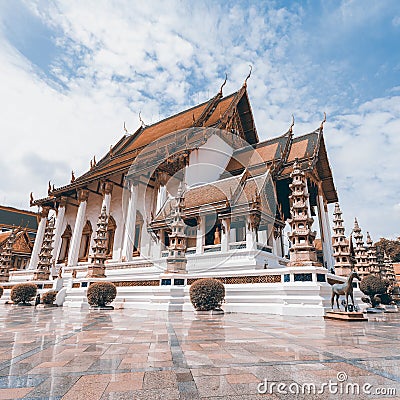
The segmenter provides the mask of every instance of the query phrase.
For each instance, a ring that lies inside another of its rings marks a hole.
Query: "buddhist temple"
[[[91,159],[88,171],[78,177],[72,172],[71,181],[60,187],[49,186],[47,197],[37,199],[31,198],[31,205],[39,208],[39,225],[30,263],[27,269],[10,275],[10,282],[35,279],[43,290],[52,286],[52,275],[58,286],[66,289],[65,307],[86,307],[85,292],[92,281],[109,280],[118,287],[117,301],[123,301],[126,308],[167,309],[172,300],[174,287],[181,287],[183,311],[192,309],[188,296],[190,285],[200,277],[214,277],[225,283],[227,294],[224,308],[228,311],[264,312],[293,315],[322,315],[329,302],[330,282],[343,282],[342,278],[333,274],[336,265],[344,271],[349,267],[348,246],[341,242],[344,232],[341,226],[340,213],[336,212],[334,252],[327,205],[338,201],[324,138],[324,121],[313,131],[295,137],[292,123],[287,131],[274,136],[265,126],[261,135],[268,140],[260,141],[251,107],[246,82],[238,91],[226,96],[220,91],[208,101],[151,125],[142,124],[133,134],[125,133],[100,160]],[[50,260],[54,269],[48,278],[39,275],[37,270],[48,273]],[[314,243],[317,236],[321,247],[320,260]],[[368,259],[364,249],[361,255],[368,266]],[[49,214],[55,217],[49,228]]]

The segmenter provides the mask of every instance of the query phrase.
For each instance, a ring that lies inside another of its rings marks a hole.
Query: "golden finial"
[[[73,169],[71,172],[71,183],[73,183],[75,181],[75,177]]]
[[[30,192],[30,206],[32,206],[34,202],[33,192]]]
[[[49,181],[48,184],[48,195],[50,195],[52,189],[51,186],[51,181]]]
[[[128,134],[128,131],[126,127],[125,120],[124,123],[123,127],[126,134]]]
[[[326,114],[324,111],[324,118],[322,122],[321,121],[320,129],[322,132],[324,124],[326,121]]]
[[[93,158],[93,165],[95,166],[97,164],[95,156]]]
[[[289,131],[291,133],[293,133],[293,128],[295,123],[295,119],[293,113],[292,115],[292,122],[290,126]]]
[[[225,73],[225,79],[223,83],[220,88],[219,94],[222,96],[223,92],[223,90],[222,92],[223,88],[225,85],[227,81],[227,73]]]
[[[113,147],[111,144],[110,146],[109,154],[112,158],[113,154]]]
[[[244,82],[244,85],[242,86],[247,87],[247,82],[251,75],[252,71],[252,65],[249,65],[250,69],[249,73],[246,78]]]
[[[93,163],[91,159],[90,161],[90,169],[94,168],[93,167]]]

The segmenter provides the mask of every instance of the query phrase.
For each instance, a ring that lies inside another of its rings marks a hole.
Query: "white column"
[[[224,252],[228,252],[229,250],[229,238],[230,234],[229,229],[229,225],[230,225],[228,220],[224,218],[224,219],[221,220],[222,229],[221,230],[221,251]]]
[[[103,208],[105,205],[107,215],[111,214],[110,213],[111,195],[113,187],[113,184],[110,182],[105,182],[103,188],[103,199],[101,208],[100,213]]]
[[[43,240],[47,221],[47,217],[50,209],[49,207],[43,207],[41,212],[40,213],[40,217],[41,217],[38,228],[33,249],[32,252],[28,269],[31,270],[36,269],[39,259],[39,254],[41,250]]]
[[[61,197],[57,213],[54,232],[55,232],[53,247],[52,254],[53,259],[57,262],[58,257],[62,240],[61,239],[63,225],[66,207],[67,198],[65,197]]]
[[[204,252],[205,236],[205,216],[199,216],[199,222],[197,227],[196,246],[196,254],[201,254]]]
[[[125,230],[123,239],[121,259],[127,261],[132,261],[132,256],[135,237],[136,212],[137,208],[137,199],[138,185],[133,182],[131,182],[129,187],[130,193],[128,204],[125,223]]]
[[[246,249],[249,250],[256,250],[256,232],[254,226],[253,228],[250,220],[250,216],[249,215],[246,219],[246,245]]]
[[[82,233],[85,221],[87,202],[89,191],[85,189],[81,189],[78,193],[78,197],[79,205],[73,232],[69,251],[68,256],[68,266],[74,266],[78,264],[79,251],[82,237]]]
[[[320,221],[321,236],[323,239],[323,250],[324,260],[329,271],[334,267],[334,261],[332,243],[332,238],[328,214],[324,200],[322,195],[318,195],[318,205]]]

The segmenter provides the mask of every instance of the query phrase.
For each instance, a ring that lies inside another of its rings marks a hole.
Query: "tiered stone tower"
[[[367,234],[367,239],[366,243],[367,245],[366,247],[369,265],[369,271],[374,274],[379,276],[380,274],[381,276],[381,269],[378,263],[377,253],[376,248],[373,244],[373,242],[369,233],[368,231]]]
[[[0,255],[0,282],[5,282],[9,281],[9,272],[12,266],[12,251],[13,245],[16,239],[16,231],[13,230],[7,240]]]
[[[386,252],[384,252],[383,264],[382,273],[383,277],[387,279],[393,284],[396,282],[396,277],[392,261],[390,257],[388,256]]]
[[[336,202],[334,212],[334,224],[333,229],[334,235],[332,236],[333,240],[333,254],[335,261],[335,274],[342,276],[348,276],[353,268],[353,265],[350,253],[350,249],[349,242],[345,236],[345,229],[343,223],[342,213],[340,209],[339,203]]]
[[[369,274],[369,263],[367,254],[364,245],[363,236],[361,232],[361,228],[360,228],[357,220],[355,217],[355,222],[353,230],[355,240],[356,244],[354,251],[355,251],[356,265],[357,270],[360,276],[362,277]]]
[[[306,180],[304,172],[300,168],[298,161],[296,160],[293,166],[293,170],[291,174],[292,182],[289,186],[292,192],[289,198],[291,206],[290,210],[292,218],[288,220],[291,230],[288,236],[292,244],[290,251],[290,259],[289,266],[322,266],[317,260],[317,254],[314,243],[316,232],[311,230],[313,219],[310,214],[307,202],[309,195],[306,191]]]
[[[48,280],[50,275],[50,271],[52,266],[52,255],[54,236],[54,230],[55,222],[54,218],[50,218],[47,222],[41,249],[41,251],[39,254],[39,261],[36,269],[33,276],[33,280]]]
[[[172,231],[169,235],[169,242],[167,262],[167,273],[186,273],[186,248],[187,246],[186,241],[185,224],[182,218],[184,205],[184,192],[183,194],[182,184],[180,184],[178,190],[172,210],[172,220],[171,227]]]
[[[106,206],[104,205],[98,219],[97,225],[96,236],[94,240],[95,244],[92,248],[93,252],[91,259],[91,263],[88,268],[87,277],[100,278],[105,278],[105,264],[107,248],[107,235],[108,217],[107,213]]]

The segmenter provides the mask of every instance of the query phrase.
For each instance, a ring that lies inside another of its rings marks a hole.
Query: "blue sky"
[[[211,97],[218,91],[226,72],[229,78],[224,93],[235,91],[241,86],[251,63],[253,72],[248,89],[260,138],[264,139],[286,132],[293,113],[296,119],[295,134],[299,135],[318,128],[325,110],[328,118],[325,128],[325,137],[348,233],[356,215],[363,230],[369,230],[373,238],[400,236],[400,187],[399,183],[400,121],[400,3],[396,1],[310,1],[200,2],[64,1],[55,2],[10,0],[0,3],[0,68],[2,87],[0,94],[2,143],[8,149],[0,161],[3,174],[0,184],[0,203],[27,208],[30,190],[38,197],[45,196],[49,178],[57,187],[68,183],[72,168],[78,175],[86,171],[94,154],[98,160],[122,135],[124,121],[131,132],[139,126],[139,110],[146,123],[151,123]]]

